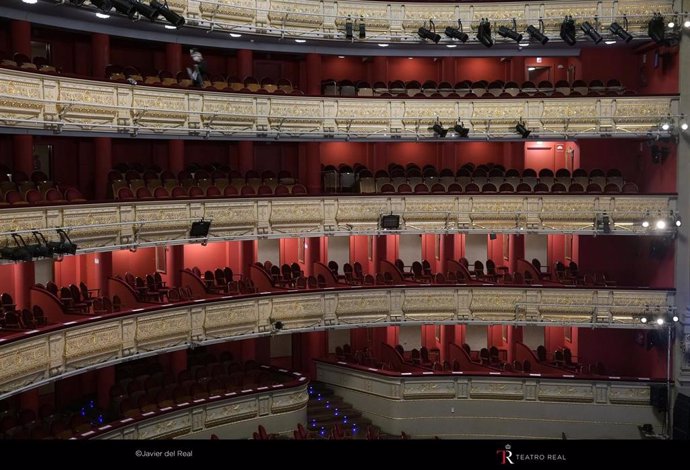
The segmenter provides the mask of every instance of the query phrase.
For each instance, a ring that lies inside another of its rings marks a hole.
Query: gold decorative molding
[[[280,320],[283,324],[283,334],[309,327],[315,330],[333,327],[378,326],[443,322],[455,322],[459,324],[511,324],[515,322],[543,325],[557,324],[561,325],[638,328],[643,327],[635,317],[646,310],[667,311],[674,308],[674,292],[638,290],[481,287],[425,285],[419,288],[394,287],[369,289],[364,288],[268,295],[250,298],[208,299],[214,301],[145,312],[136,312],[82,325],[78,323],[65,328],[8,343],[0,342],[0,394],[15,393],[35,382],[56,379],[66,372],[75,368],[87,369],[99,366],[104,361],[118,361],[141,352],[164,351],[185,345],[245,338],[249,335],[267,335],[273,331],[272,322]],[[582,312],[599,312],[597,318]],[[525,311],[530,312],[529,319],[523,315]]]
[[[232,136],[271,138],[297,133],[301,136],[320,138],[325,136],[342,139],[346,137],[413,140],[433,137],[431,127],[438,118],[445,126],[452,126],[459,117],[470,127],[470,138],[515,138],[514,126],[522,118],[535,135],[542,133],[548,137],[595,136],[635,136],[661,132],[658,125],[670,115],[678,116],[678,98],[671,96],[639,97],[596,97],[484,99],[401,99],[317,97],[232,93],[129,85],[115,82],[109,83],[6,69],[0,73],[0,123],[13,128],[50,130],[56,132],[98,131],[102,133],[161,134],[168,136],[197,136],[226,138]]]

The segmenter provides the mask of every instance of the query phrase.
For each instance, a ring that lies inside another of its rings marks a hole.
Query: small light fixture
[[[234,38],[238,38],[242,36],[242,34],[236,33],[229,33],[230,37]]]
[[[641,323],[646,324],[648,322],[648,318],[646,316],[642,316],[640,319]]]
[[[298,43],[306,43],[306,40],[304,39],[295,39],[295,42]]]
[[[531,130],[527,129],[522,120],[520,121],[519,121],[515,127],[516,132],[521,135],[521,137],[525,139],[531,134]]]
[[[478,26],[477,31],[477,38],[484,46],[488,48],[492,47],[494,43],[491,37],[491,25],[487,18],[482,18]]]
[[[560,35],[561,39],[569,45],[572,46],[576,44],[576,40],[575,23],[572,16],[566,16],[564,20],[561,24],[560,31]]]
[[[655,228],[658,230],[662,230],[666,229],[667,225],[667,222],[663,219],[658,219],[655,224]]]
[[[607,45],[611,45],[616,44],[616,41],[614,40],[607,40],[603,42]]]
[[[436,135],[436,136],[440,137],[445,138],[448,132],[448,129],[443,128],[443,127],[438,119],[437,120],[432,127],[432,129]]]
[[[657,325],[662,326],[665,322],[663,318],[662,317],[658,317],[656,321]]]
[[[441,40],[441,36],[436,33],[435,26],[433,20],[429,20],[430,25],[431,29],[426,28],[426,21],[423,26],[418,29],[418,35],[423,39],[427,39],[432,41],[437,44]]]
[[[455,48],[458,46],[455,44],[447,44],[446,47],[449,48]]]
[[[523,35],[517,32],[517,27],[515,18],[513,18],[513,27],[512,29],[505,26],[500,26],[498,30],[498,34],[502,37],[511,39],[517,42],[522,42]]]
[[[468,40],[469,37],[467,33],[464,33],[461,20],[458,18],[458,29],[450,26],[446,27],[445,31],[445,35],[453,39],[456,39],[464,43]]]
[[[644,228],[649,228],[650,224],[651,223],[647,220],[643,220],[642,224],[640,225]]]
[[[456,132],[457,136],[463,138],[467,138],[470,130],[469,128],[464,127],[464,123],[458,120],[454,126],[454,131]]]
[[[384,47],[384,48],[389,46],[389,44],[387,43],[379,43],[378,46],[380,47]]]
[[[22,3],[31,4],[36,4],[38,0],[21,0],[24,2]]]
[[[340,59],[344,59],[346,57],[342,55],[341,55],[337,57]]]
[[[527,32],[529,33],[531,39],[535,40],[543,45],[544,45],[550,40],[543,32],[544,28],[544,24],[542,19],[540,17],[539,22],[540,25],[538,29],[534,26],[530,24],[527,28]]]
[[[679,318],[677,314],[673,314],[672,319],[673,322],[678,322],[679,320]]]
[[[102,19],[106,19],[110,18],[110,15],[98,12],[95,14],[98,18]]]
[[[626,43],[632,42],[633,36],[627,31],[628,27],[628,22],[627,17],[624,16],[623,19],[624,23],[624,27],[618,23],[614,22],[609,26],[609,30],[614,34],[620,38]]]
[[[591,38],[594,44],[598,44],[602,41],[602,37],[591,24],[587,20],[580,25],[581,29],[587,36]]]

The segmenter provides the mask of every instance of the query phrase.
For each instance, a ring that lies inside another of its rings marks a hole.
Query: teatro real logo
[[[500,449],[495,452],[498,458],[498,462],[503,465],[507,464],[526,463],[537,463],[541,462],[548,463],[566,462],[567,460],[566,455],[562,453],[520,453],[512,451],[510,444],[506,444],[504,449]]]

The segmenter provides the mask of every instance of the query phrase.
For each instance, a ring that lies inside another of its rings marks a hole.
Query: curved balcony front
[[[169,88],[87,80],[11,70],[0,70],[0,131],[10,133],[26,130],[35,133],[74,135],[164,138],[258,140],[318,140],[405,141],[440,140],[431,127],[437,122],[450,129],[460,120],[469,128],[469,139],[522,140],[515,127],[520,121],[532,132],[531,139],[559,139],[613,137],[631,138],[668,137],[677,126],[662,129],[661,124],[680,120],[678,96],[610,97],[601,96],[557,98],[405,99],[275,96]]]
[[[265,292],[244,296],[224,296],[95,316],[77,317],[46,311],[49,325],[39,330],[21,331],[12,336],[0,338],[0,397],[5,397],[36,386],[89,370],[144,356],[196,346],[262,336],[339,328],[370,326],[437,324],[466,324],[489,325],[495,324],[624,328],[654,328],[640,323],[640,317],[651,312],[675,312],[675,293],[667,290],[639,289],[554,288],[536,285],[526,288],[475,286],[420,286],[355,287],[340,289],[329,288],[301,293],[287,290],[283,293]],[[273,325],[279,321],[283,324],[279,332]]]
[[[588,235],[603,233],[596,221],[604,214],[609,215],[609,232],[618,235],[668,235],[677,228],[671,224],[664,230],[642,226],[643,221],[669,217],[676,212],[676,197],[671,195],[614,194],[583,195],[390,195],[203,199],[138,201],[7,208],[1,210],[0,242],[13,247],[12,233],[39,230],[48,240],[59,241],[55,228],[63,228],[78,246],[78,253],[84,253],[170,244],[296,237],[439,233],[574,233]],[[189,238],[191,223],[202,219],[210,220],[212,225],[207,239]],[[381,216],[392,213],[400,215],[401,224],[398,230],[384,230],[380,224]]]

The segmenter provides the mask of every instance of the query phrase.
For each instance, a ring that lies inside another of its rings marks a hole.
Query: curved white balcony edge
[[[674,125],[664,131],[661,127],[663,122],[679,123],[680,117],[678,96],[641,96],[486,99],[406,99],[315,97],[237,93],[169,88],[70,78],[62,76],[2,69],[0,75],[0,130],[14,133],[20,128],[28,131],[86,135],[110,135],[114,137],[163,138],[177,137],[258,140],[324,140],[403,141],[438,140],[431,128],[436,121],[451,129],[459,118],[470,129],[470,139],[521,140],[514,127],[521,120],[531,132],[530,139],[563,139],[605,137],[635,138],[656,136],[667,137],[679,127]],[[446,137],[443,141],[456,141],[455,137]]]
[[[577,195],[505,194],[445,195],[415,194],[384,194],[378,195],[342,196],[206,199],[137,201],[10,208],[0,209],[0,241],[14,247],[11,232],[39,230],[50,240],[59,241],[55,228],[64,228],[82,253],[171,244],[298,237],[440,233],[571,233],[589,235],[603,233],[596,225],[597,217],[605,214],[609,216],[611,233],[617,235],[668,235],[675,227],[664,230],[641,227],[644,219],[667,218],[676,212],[676,197],[669,195],[618,194]],[[202,219],[212,220],[209,238],[202,240],[188,238],[191,222]],[[392,213],[401,216],[400,230],[394,231],[380,229],[381,215]]]
[[[533,287],[528,288],[488,287],[440,287],[421,285],[409,287],[326,289],[316,292],[259,293],[251,296],[194,302],[146,311],[141,309],[88,319],[83,323],[68,322],[56,325],[43,332],[35,330],[24,333],[24,338],[13,340],[0,339],[0,399],[51,381],[120,362],[188,347],[277,334],[368,326],[439,324],[495,324],[561,326],[565,325],[610,328],[645,328],[638,319],[643,313],[672,311],[676,308],[674,291],[652,290],[573,289]],[[277,320],[284,324],[280,333],[272,327]]]

